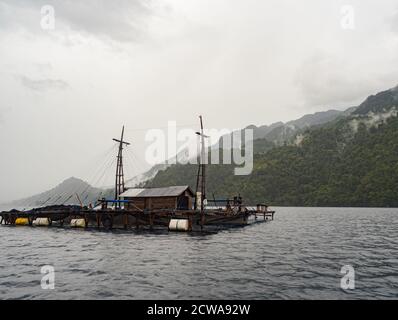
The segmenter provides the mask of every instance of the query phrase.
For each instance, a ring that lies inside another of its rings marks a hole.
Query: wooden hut
[[[189,186],[172,186],[172,187],[140,189],[136,188],[129,189],[120,195],[120,199],[130,201],[128,208],[133,210],[138,209],[144,210],[165,209],[191,210],[192,209],[194,193]]]

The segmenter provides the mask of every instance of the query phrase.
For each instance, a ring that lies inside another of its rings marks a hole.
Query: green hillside
[[[304,132],[301,139],[280,147],[270,148],[269,143],[259,140],[255,141],[254,171],[248,176],[234,176],[233,171],[234,167],[230,165],[208,165],[208,199],[215,193],[216,198],[229,197],[240,193],[247,203],[267,202],[272,205],[295,206],[369,206],[398,207],[398,131],[397,104],[398,90],[395,88],[370,97],[358,107],[355,113],[320,126],[313,127]],[[146,186],[160,186],[190,184],[194,189],[197,167],[192,165],[175,165],[160,173]]]

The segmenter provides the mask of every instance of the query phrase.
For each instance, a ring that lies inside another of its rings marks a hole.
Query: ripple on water
[[[199,235],[135,232],[105,232],[43,228],[17,228],[2,226],[0,230],[3,244],[0,248],[0,298],[7,299],[175,299],[183,298],[194,299],[212,298],[225,299],[383,299],[398,298],[398,223],[398,210],[390,209],[277,208],[276,221],[211,234]],[[356,273],[356,289],[352,291],[340,290],[341,267],[347,264],[354,266]],[[55,290],[42,290],[40,286],[40,267],[47,264],[54,265],[56,283]]]

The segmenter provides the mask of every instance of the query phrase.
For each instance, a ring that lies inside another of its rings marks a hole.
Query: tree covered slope
[[[266,151],[257,152],[254,157],[254,170],[250,176],[234,176],[234,165],[208,165],[207,197],[211,199],[213,192],[216,198],[229,197],[240,193],[247,203],[267,202],[272,205],[295,206],[369,206],[398,207],[398,89],[395,88],[370,97],[353,112],[344,117],[340,117],[321,126],[312,127],[294,138],[287,145],[272,148],[264,141],[256,140],[254,146],[267,146]],[[146,186],[158,186],[190,184],[194,189],[197,167],[193,165],[175,165],[158,174]]]

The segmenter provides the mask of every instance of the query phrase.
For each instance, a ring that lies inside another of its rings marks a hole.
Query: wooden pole
[[[206,198],[206,167],[205,154],[206,156],[205,147],[205,138],[208,138],[208,136],[205,136],[204,133],[203,119],[201,115],[200,118],[200,132],[195,133],[201,137],[201,153],[198,173],[197,180],[197,186],[199,185],[199,181],[200,179],[201,201],[201,209],[200,207],[201,213],[201,227],[203,230],[203,226],[205,222],[204,211],[204,201]],[[197,202],[197,193],[195,198]]]
[[[125,190],[124,178],[123,159],[123,148],[125,144],[127,146],[131,144],[129,143],[124,141],[124,126],[123,126],[120,140],[116,139],[112,139],[120,144],[119,145],[119,146],[117,158],[117,162],[115,180],[115,199],[113,200],[118,200],[120,194],[122,194]],[[116,207],[119,208],[121,207],[120,203],[116,203]]]
[[[199,186],[201,170],[201,161],[199,156],[199,160],[197,176],[196,186],[195,197],[194,210],[197,210],[197,198],[199,190]]]
[[[201,155],[202,153],[201,160],[202,172],[201,195],[202,200],[201,203],[201,210],[203,213],[204,209],[204,201],[203,201],[206,197],[206,187],[205,189],[206,183],[206,174],[205,169],[206,171],[205,160],[205,143],[204,136],[203,121],[202,116],[200,116],[201,134]]]

